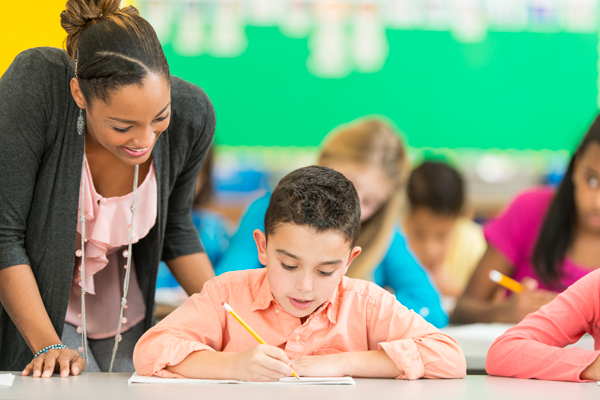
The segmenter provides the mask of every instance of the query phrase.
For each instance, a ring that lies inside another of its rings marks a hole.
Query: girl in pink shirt
[[[475,271],[466,290],[458,302],[451,319],[455,323],[490,322],[502,322],[517,323],[530,313],[534,312],[554,299],[557,294],[587,274],[600,266],[600,119],[596,118],[571,160],[562,182],[555,193],[549,188],[534,189],[519,195],[500,217],[490,222],[484,230],[488,248]],[[488,276],[492,268],[523,283],[526,290],[517,294],[503,295],[499,286],[490,280]]]
[[[531,378],[580,382],[590,380],[600,380],[600,362],[598,357],[600,353],[600,270],[596,270],[581,279],[561,294],[553,301],[536,312],[527,316],[522,322],[510,329],[496,340],[490,349],[486,361],[486,371],[492,375],[525,378]],[[595,351],[590,351],[575,347],[565,348],[565,346],[577,342],[586,332],[595,338]]]

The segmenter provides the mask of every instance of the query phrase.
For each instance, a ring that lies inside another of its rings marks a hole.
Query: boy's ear
[[[266,236],[261,230],[257,229],[253,231],[253,236],[257,246],[259,262],[266,267],[267,264],[267,257],[266,240]]]
[[[347,263],[345,266],[344,274],[346,274],[347,271],[353,260],[360,254],[362,250],[361,247],[357,246],[356,246],[351,250],[350,255]]]

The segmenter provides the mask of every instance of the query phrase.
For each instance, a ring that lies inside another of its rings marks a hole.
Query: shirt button
[[[299,341],[300,340],[300,336],[296,336],[296,341]]]
[[[277,314],[279,314],[279,310],[277,308],[275,311],[275,314],[279,315]]]
[[[105,198],[101,198],[100,201],[101,204],[103,205],[107,204],[107,199]]]

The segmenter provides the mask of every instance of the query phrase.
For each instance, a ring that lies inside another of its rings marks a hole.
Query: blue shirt
[[[428,274],[417,261],[408,246],[400,227],[395,227],[393,237],[388,251],[379,266],[374,271],[372,280],[380,286],[390,288],[400,303],[420,314],[429,322],[439,328],[446,326],[448,322],[448,317],[442,309],[439,294]],[[262,267],[258,259],[258,252],[253,237],[254,229],[261,229],[264,233],[264,218],[270,199],[271,193],[267,193],[252,203],[243,217],[237,232],[230,240],[228,248],[222,256],[220,261],[215,267],[215,274],[219,275],[225,272]]]

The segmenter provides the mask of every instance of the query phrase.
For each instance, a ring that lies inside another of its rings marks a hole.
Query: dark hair
[[[454,216],[460,214],[464,203],[464,185],[463,178],[457,170],[444,163],[432,161],[425,161],[411,172],[408,182],[407,189],[407,194],[411,209],[415,209],[419,207],[425,207],[437,214]]]
[[[76,74],[83,94],[89,105],[95,97],[108,102],[110,93],[120,87],[135,84],[140,85],[147,76],[153,74],[163,76],[169,84],[170,73],[166,58],[153,28],[146,20],[139,16],[136,8],[132,6],[120,9],[120,0],[68,0],[60,16],[62,26],[68,34],[65,43],[67,53],[76,63]]]
[[[545,218],[533,253],[532,262],[539,277],[546,285],[561,290],[565,288],[560,287],[559,280],[562,274],[558,267],[563,261],[568,248],[571,244],[574,237],[577,218],[577,212],[575,203],[573,177],[575,160],[583,155],[590,143],[600,143],[600,116],[597,116],[573,155],[563,178],[554,196]]]
[[[353,184],[342,174],[332,169],[321,166],[311,166],[298,169],[283,177],[273,192],[270,201],[265,217],[265,232],[266,236],[273,233],[278,225],[284,223],[293,223],[299,225],[307,225],[320,232],[333,230],[339,232],[353,247],[356,243],[360,232],[360,202]]]

